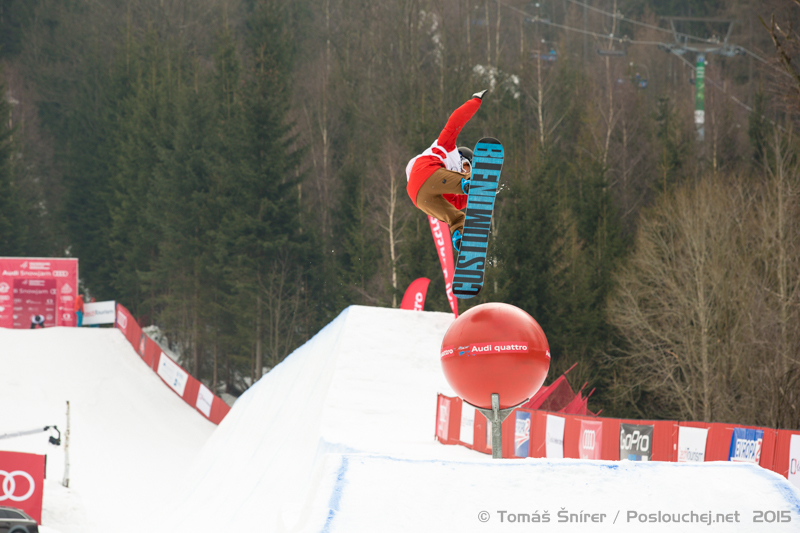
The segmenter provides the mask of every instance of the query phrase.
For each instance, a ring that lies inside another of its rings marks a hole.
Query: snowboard
[[[504,155],[503,145],[496,139],[488,137],[480,140],[473,151],[472,172],[461,245],[452,282],[453,293],[459,298],[466,299],[478,295],[483,286],[488,245],[493,209],[499,184]]]

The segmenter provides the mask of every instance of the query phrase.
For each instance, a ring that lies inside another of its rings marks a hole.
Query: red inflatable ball
[[[543,330],[531,316],[520,308],[505,303],[487,303],[472,308],[456,319],[446,332],[442,343],[441,360],[446,379],[457,395],[474,406],[491,409],[491,394],[499,393],[500,408],[513,407],[532,397],[540,388],[548,373],[550,362],[549,346]]]

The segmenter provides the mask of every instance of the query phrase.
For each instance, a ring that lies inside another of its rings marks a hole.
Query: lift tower
[[[705,67],[707,54],[716,54],[729,57],[747,54],[742,47],[728,43],[735,21],[715,18],[695,17],[661,17],[670,23],[674,39],[674,43],[662,43],[657,47],[668,52],[681,56],[689,52],[696,53],[695,96],[695,105],[694,118],[698,141],[704,141],[704,132],[705,114],[704,109]],[[706,23],[707,27],[713,24],[727,25],[725,36],[721,41],[717,35],[707,38],[693,37],[685,33],[678,32],[675,24],[682,22],[688,23],[695,22]]]

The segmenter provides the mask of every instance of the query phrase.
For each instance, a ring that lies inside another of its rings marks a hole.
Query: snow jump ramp
[[[448,314],[352,306],[241,396],[197,457],[165,516],[160,517],[151,531],[367,532],[384,531],[497,531],[517,527],[546,531],[706,531],[711,524],[716,531],[800,531],[800,493],[781,476],[756,466],[726,463],[681,464],[529,459],[498,461],[461,447],[439,445],[433,438],[437,392],[452,394],[442,374],[439,361],[440,342],[453,317]]]

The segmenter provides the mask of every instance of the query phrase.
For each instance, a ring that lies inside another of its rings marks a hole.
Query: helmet
[[[471,166],[473,157],[473,152],[470,148],[466,147],[458,147],[457,149],[462,158],[468,160]]]

